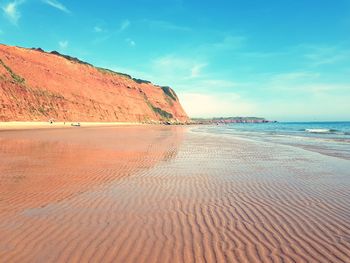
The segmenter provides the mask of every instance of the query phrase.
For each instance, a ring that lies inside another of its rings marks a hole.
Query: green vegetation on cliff
[[[67,55],[62,54],[56,51],[52,51],[48,54],[51,54],[62,57],[70,61],[81,64],[93,67],[97,69],[99,71],[105,74],[109,74],[121,76],[130,79],[139,84],[152,84],[152,82],[151,81],[135,78],[127,74],[118,72],[108,69],[100,67],[96,67],[93,65],[87,62],[81,60],[75,57],[74,57]],[[168,96],[175,100],[176,100],[169,87],[161,87]],[[39,52],[48,53],[44,51],[43,49],[39,48],[33,48],[31,49]]]
[[[56,51],[51,51],[53,52],[49,52],[54,55],[60,56],[70,61],[75,62],[81,64],[92,66],[94,65],[91,64],[86,62],[79,59],[78,58],[67,55],[62,54]],[[40,52],[43,52],[42,49],[38,48],[39,49],[34,49]]]
[[[112,70],[104,68],[99,67],[95,67],[97,70],[103,73],[108,74],[121,76],[129,79],[133,79],[132,78],[130,75],[118,72],[116,72]]]
[[[172,114],[165,111],[157,107],[154,107],[152,104],[152,108],[155,113],[163,117],[164,118],[169,119],[173,118],[173,115]]]
[[[14,81],[16,81],[16,82],[21,84],[25,82],[25,79],[13,72],[11,68],[9,67],[0,59],[0,65],[2,65],[10,74]]]
[[[145,93],[144,95],[143,93],[145,101],[147,104],[153,111],[154,112],[158,115],[167,120],[171,119],[172,117],[173,119],[173,115],[172,114],[165,111],[158,107],[156,107],[151,103]]]
[[[161,86],[160,88],[162,89],[164,93],[175,101],[178,99],[174,96],[174,95],[170,87],[166,86]]]

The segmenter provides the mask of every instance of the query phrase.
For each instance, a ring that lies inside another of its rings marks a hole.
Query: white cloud
[[[63,12],[67,13],[71,13],[70,10],[67,9],[63,4],[56,0],[42,0],[42,2],[46,4]]]
[[[255,115],[257,111],[255,106],[252,102],[245,100],[239,95],[235,93],[222,93],[210,94],[206,93],[178,92],[181,102],[184,108],[190,117],[218,117],[241,116],[251,116]]]
[[[62,41],[64,40],[60,41],[59,40],[59,44],[58,42],[60,48],[62,49],[66,49],[68,47],[69,43],[67,40]]]
[[[129,27],[131,23],[130,21],[126,19],[127,20],[125,20],[121,22],[119,30],[120,32],[125,30]]]
[[[19,6],[25,2],[24,0],[16,0],[18,1],[14,1],[10,2],[4,6],[2,7],[3,13],[4,11],[5,16],[9,21],[15,25],[17,25],[19,18],[20,20],[21,15],[20,11],[18,9]]]
[[[133,47],[136,46],[136,45],[135,41],[129,38],[128,38],[124,40],[126,41],[126,42],[129,46]]]

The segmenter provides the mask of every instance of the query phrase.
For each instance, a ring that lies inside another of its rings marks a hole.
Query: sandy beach
[[[3,130],[13,130],[36,129],[49,129],[56,128],[54,129],[61,128],[76,128],[78,123],[79,123],[80,127],[104,127],[123,126],[128,125],[126,126],[135,125],[142,125],[141,123],[131,122],[54,122],[50,123],[49,121],[45,122],[23,122],[17,121],[15,122],[0,122],[0,131]]]
[[[93,127],[73,129],[0,130],[0,262],[215,262],[350,262],[350,161],[290,146],[239,139],[241,138],[194,132],[192,127],[160,126],[120,126],[116,127]]]

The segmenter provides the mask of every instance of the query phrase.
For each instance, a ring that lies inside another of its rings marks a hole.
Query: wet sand
[[[350,161],[293,147],[192,132],[190,127],[124,127],[6,131],[0,131],[0,262],[350,262]]]

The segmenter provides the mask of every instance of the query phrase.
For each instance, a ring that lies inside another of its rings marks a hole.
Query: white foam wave
[[[336,130],[326,129],[305,129],[306,132],[313,133],[334,133],[335,131]]]

